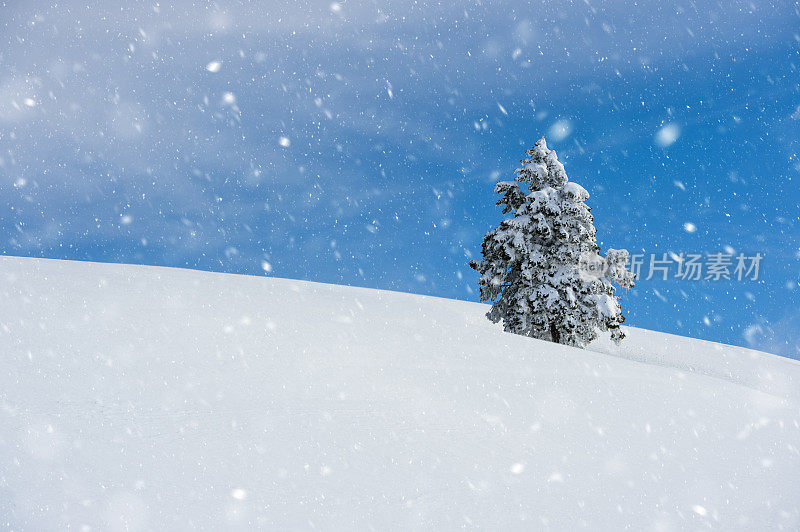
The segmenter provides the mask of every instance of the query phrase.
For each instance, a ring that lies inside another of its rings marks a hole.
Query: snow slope
[[[584,351],[507,334],[484,318],[484,305],[397,293],[294,281],[150,267],[11,258],[0,260],[0,527],[35,530],[90,529],[453,529],[472,525],[492,529],[572,528],[658,530],[693,529],[798,529],[800,519],[800,364],[773,355],[635,329],[621,349],[601,341]]]

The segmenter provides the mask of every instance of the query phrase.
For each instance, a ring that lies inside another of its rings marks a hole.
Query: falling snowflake
[[[556,122],[550,127],[549,132],[549,136],[548,140],[551,139],[556,142],[560,141],[564,139],[570,135],[572,131],[572,125],[570,121],[565,119],[561,119]]]
[[[658,146],[665,148],[673,144],[679,137],[681,132],[679,127],[675,124],[667,124],[660,129],[656,134],[655,141]]]

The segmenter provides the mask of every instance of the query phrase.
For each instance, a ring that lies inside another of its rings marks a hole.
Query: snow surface
[[[11,258],[0,258],[0,526],[15,529],[278,529],[452,529],[472,525],[493,529],[570,528],[657,530],[692,529],[798,529],[800,518],[800,363],[754,351],[630,328],[621,348],[600,340],[584,351],[507,334],[484,318],[485,305],[413,295],[297,281],[149,267]]]

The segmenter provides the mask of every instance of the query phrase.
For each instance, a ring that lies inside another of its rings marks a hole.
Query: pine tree
[[[604,258],[600,257],[590,208],[584,203],[590,195],[582,186],[568,181],[564,167],[542,137],[527,154],[513,181],[499,181],[494,189],[501,196],[496,205],[503,206],[503,214],[514,215],[486,234],[482,244],[483,261],[470,261],[470,266],[481,274],[479,282],[481,300],[494,303],[486,316],[495,323],[502,320],[505,331],[581,348],[597,337],[599,331],[611,331],[612,340],[618,341],[625,337],[620,328],[624,320],[612,280],[626,288],[634,285],[634,275],[627,270],[628,251],[609,249]]]

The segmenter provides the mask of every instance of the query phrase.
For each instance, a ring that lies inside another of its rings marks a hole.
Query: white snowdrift
[[[39,530],[90,527],[94,529],[451,529],[473,525],[495,530],[587,527],[593,529],[798,529],[800,519],[800,364],[759,352],[633,329],[621,349],[601,342],[588,352],[507,334],[484,318],[486,306],[421,296],[293,281],[147,267],[1,258],[0,273],[0,528]]]

